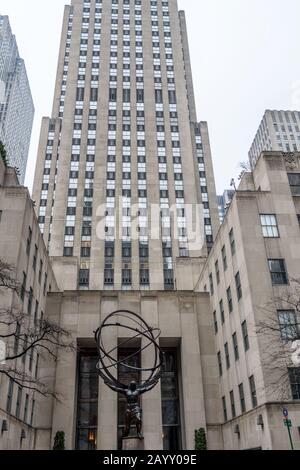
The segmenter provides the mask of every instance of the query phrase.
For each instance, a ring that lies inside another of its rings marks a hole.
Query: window
[[[39,357],[40,357],[38,353],[37,352],[36,361],[35,373],[35,377],[36,379],[38,375],[39,363]]]
[[[300,368],[289,368],[289,376],[291,387],[293,400],[300,400]]]
[[[117,98],[117,89],[115,88],[110,88],[109,93],[109,101],[112,102],[116,102]]]
[[[220,277],[219,264],[218,259],[215,264],[215,268],[216,276],[217,284],[221,283],[220,282]]]
[[[163,90],[157,89],[155,91],[155,102],[158,104],[163,102],[163,98],[162,91]]]
[[[276,216],[274,215],[260,215],[261,224],[263,232],[263,236],[266,238],[275,238],[279,237],[279,233]]]
[[[129,103],[131,99],[131,94],[130,89],[123,89],[123,102],[127,102]]]
[[[248,332],[247,323],[248,322],[244,321],[241,326],[242,326],[242,331],[244,346],[245,351],[248,351],[250,346],[249,345],[249,341]]]
[[[40,264],[38,278],[39,284],[41,284],[42,274],[43,266],[43,262],[44,261],[40,260]]]
[[[222,299],[219,303],[220,313],[222,324],[226,323],[225,322],[224,304],[223,300]]]
[[[91,248],[89,247],[81,247],[81,257],[89,258],[90,256]]]
[[[137,89],[137,103],[143,103],[144,101],[144,90],[142,89]]]
[[[249,378],[249,382],[251,397],[253,409],[254,408],[257,406],[257,398],[255,382],[254,376],[253,375]]]
[[[32,236],[32,230],[29,226],[28,239],[27,237],[26,250],[26,254],[29,255],[30,251]]]
[[[218,332],[218,328],[217,315],[216,311],[213,312],[214,324],[215,334],[219,333]]]
[[[32,308],[33,296],[33,290],[31,287],[30,290],[28,300],[28,313],[30,316]]]
[[[23,279],[22,283],[21,290],[20,294],[21,300],[24,300],[26,288],[26,283],[27,277],[25,272],[23,272]]]
[[[277,311],[279,323],[281,335],[281,338],[286,341],[292,341],[299,338],[299,334],[297,318],[294,310],[279,310]]]
[[[18,387],[17,399],[16,404],[16,418],[18,418],[19,420],[20,414],[21,405],[22,399],[22,388],[20,387]]]
[[[227,290],[227,296],[229,312],[232,313],[233,309],[233,307],[232,294],[231,289],[230,286]]]
[[[209,276],[210,292],[211,296],[215,295],[214,294],[214,288],[213,279],[212,272]]]
[[[239,394],[240,400],[241,412],[244,413],[246,412],[246,408],[245,399],[243,383],[242,382],[239,386]]]
[[[275,285],[287,285],[288,283],[288,279],[285,266],[285,262],[284,259],[269,259],[268,262],[271,275],[272,284]]]
[[[77,420],[76,445],[76,450],[95,450],[96,448],[98,412],[98,376],[96,368],[97,358],[96,353],[86,351],[79,356],[79,368],[78,373],[79,377],[78,384],[78,397]]]
[[[149,270],[147,269],[140,269],[140,284],[143,285],[149,285]]]
[[[231,231],[229,233],[229,238],[230,242],[231,250],[232,255],[234,255],[236,251],[235,242],[234,233],[232,228]]]
[[[294,196],[300,196],[300,173],[292,173],[288,174],[289,183],[291,188],[292,194]]]
[[[6,411],[9,413],[11,413],[12,401],[13,397],[13,393],[14,383],[12,379],[10,379],[8,389],[7,400],[6,407]]]
[[[39,302],[36,300],[35,306],[34,317],[34,324],[36,324],[37,323],[38,313],[39,306]]]
[[[239,360],[239,351],[238,346],[237,335],[235,332],[232,336],[233,345],[234,355],[236,361]]]
[[[27,393],[25,398],[24,413],[24,417],[23,419],[26,424],[27,422],[28,414],[28,410],[29,396]]]
[[[230,400],[231,408],[232,418],[235,418],[236,416],[235,402],[234,397],[234,392],[232,391],[230,391]]]
[[[230,360],[229,351],[228,344],[227,342],[224,346],[225,355],[226,361],[226,366],[228,370],[230,367]]]
[[[73,247],[64,247],[63,256],[66,257],[72,257],[73,255]]]
[[[43,293],[45,297],[47,290],[47,283],[48,277],[47,273],[45,273],[44,284],[43,289]]]
[[[162,374],[161,383],[162,413],[163,435],[163,450],[181,450],[181,430],[180,407],[179,387],[178,374],[179,366],[177,356],[178,351],[175,349],[167,349],[164,351],[165,355],[165,366]]]
[[[242,289],[241,284],[240,273],[238,272],[235,277],[236,288],[238,301],[242,298]]]
[[[97,102],[98,100],[98,89],[96,88],[91,88],[90,98],[90,102],[91,101]]]
[[[30,425],[33,426],[34,415],[35,407],[35,400],[32,400],[32,407],[31,412]]]
[[[226,249],[225,246],[223,246],[222,251],[222,255],[223,265],[224,271],[226,271],[228,266],[227,261]]]
[[[77,88],[76,97],[76,101],[83,101],[84,99],[84,88]]]
[[[35,272],[36,268],[37,258],[38,252],[38,248],[36,244],[35,247],[33,259],[33,269]]]
[[[114,270],[111,268],[105,268],[104,273],[104,284],[107,285],[113,285],[114,283]]]
[[[227,411],[226,403],[226,399],[224,395],[222,398],[222,405],[223,409],[224,421],[226,422],[228,418]]]
[[[131,258],[132,254],[131,251],[131,243],[123,243],[122,246],[122,257],[125,258]]]
[[[126,286],[130,286],[132,282],[132,274],[131,269],[122,269],[122,285]]]
[[[217,355],[218,360],[219,374],[221,376],[223,375],[222,360],[221,356],[221,352],[219,351]]]
[[[75,233],[75,227],[67,226],[65,228],[65,236],[73,236]]]
[[[79,272],[79,286],[82,287],[88,287],[89,285],[89,269],[80,269]]]
[[[164,283],[165,289],[170,290],[174,289],[174,274],[172,269],[164,269]]]

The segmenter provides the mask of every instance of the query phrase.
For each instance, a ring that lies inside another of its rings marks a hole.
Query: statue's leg
[[[141,419],[137,419],[136,423],[137,433],[138,436],[141,440],[142,436],[142,423]]]
[[[123,432],[123,437],[128,437],[130,433],[131,421],[131,413],[128,411],[126,411],[125,424],[125,428]]]

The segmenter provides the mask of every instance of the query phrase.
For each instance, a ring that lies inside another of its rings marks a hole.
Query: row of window
[[[33,426],[34,415],[35,407],[35,401],[33,398],[31,401],[31,410],[29,410],[30,403],[30,397],[28,393],[25,393],[25,400],[23,406],[23,389],[19,385],[17,392],[15,412],[13,414],[12,408],[14,393],[14,382],[10,379],[8,386],[7,400],[6,405],[6,409],[7,413],[12,414],[19,420],[23,421],[26,424]],[[23,412],[21,415],[22,406],[23,408]]]
[[[242,333],[244,349],[246,353],[250,347],[247,323],[245,320],[241,325],[241,329]],[[235,332],[232,336],[232,343],[235,361],[238,361],[240,357],[239,352],[237,333]],[[229,347],[228,342],[224,344],[225,361],[227,370],[230,369],[231,364],[230,359]],[[217,354],[219,372],[220,378],[223,374],[223,369],[222,354],[220,350]],[[218,326],[216,318],[216,312],[214,312],[214,319],[215,332],[219,331],[218,330]]]
[[[230,418],[227,409],[226,395],[222,397],[222,404],[224,420],[225,422],[229,419],[234,419],[237,415],[236,408],[236,403],[234,393],[232,389],[229,394],[230,402],[231,418]],[[258,403],[257,400],[257,395],[256,390],[255,379],[253,375],[249,379],[249,387],[250,391],[252,408],[256,408]],[[247,410],[244,389],[244,385],[242,382],[238,387],[239,391],[239,395],[240,407],[241,413],[245,413]]]
[[[168,181],[166,161],[165,135],[164,120],[164,105],[163,96],[160,83],[161,81],[161,64],[160,57],[157,56],[154,60],[153,65],[155,79],[155,92],[156,114],[157,136],[157,143],[159,163],[160,198],[160,209],[166,213],[162,221],[162,240],[163,260],[164,282],[164,286],[166,290],[170,290],[174,289],[174,277],[172,251],[172,245],[170,229],[169,202]],[[159,33],[154,24],[152,27],[152,34],[153,54],[155,54],[157,43],[159,46]],[[157,3],[152,3],[151,12],[157,23],[157,7]],[[172,124],[178,128],[177,114],[175,110],[173,116],[169,115],[173,120]],[[169,73],[173,73],[171,78],[174,78],[173,70],[169,70]]]

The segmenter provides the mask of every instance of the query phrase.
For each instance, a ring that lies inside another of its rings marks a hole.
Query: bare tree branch
[[[19,307],[13,307],[7,308],[0,308],[0,340],[5,340],[7,351],[5,359],[5,365],[0,367],[0,374],[7,377],[19,386],[25,389],[31,390],[45,396],[50,396],[57,399],[57,394],[53,391],[49,390],[43,380],[38,380],[34,377],[19,370],[18,365],[18,360],[29,355],[33,358],[34,352],[40,356],[49,358],[55,362],[57,361],[59,351],[71,352],[77,349],[70,332],[51,320],[46,318],[33,322],[31,316],[21,311]],[[15,268],[0,258],[0,296],[9,291],[20,295],[22,290],[15,274]]]
[[[14,267],[9,264],[5,262],[0,258],[0,288],[8,289],[17,293],[21,292],[20,291],[20,286],[19,282],[15,279],[15,271]]]
[[[296,278],[291,278],[290,286],[284,290],[280,296],[273,297],[275,298],[258,309],[260,313],[261,319],[257,324],[256,331],[258,338],[261,340],[262,354],[265,372],[266,387],[271,393],[275,393],[282,399],[288,400],[291,394],[290,371],[295,367],[292,362],[291,353],[291,346],[293,342],[300,339],[300,279]],[[278,311],[290,311],[294,313],[294,321],[285,325],[279,323]]]

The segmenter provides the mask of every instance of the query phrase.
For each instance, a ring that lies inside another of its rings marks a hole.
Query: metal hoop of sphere
[[[117,310],[107,316],[95,333],[95,340],[97,345],[98,357],[97,372],[108,386],[111,384],[126,389],[127,385],[120,382],[113,373],[117,371],[120,365],[129,372],[149,373],[139,385],[139,387],[146,387],[149,385],[157,383],[160,378],[164,360],[164,355],[157,341],[161,333],[160,328],[153,328],[148,325],[146,321],[137,314],[128,310]],[[104,344],[105,333],[111,328],[120,328],[128,331],[129,335],[125,338],[116,346],[110,349]],[[141,354],[141,352],[152,347],[153,351],[153,366],[144,368],[131,365],[126,361]],[[138,350],[122,359],[118,360],[114,355],[118,349],[127,345],[131,342],[137,339],[146,340]]]

